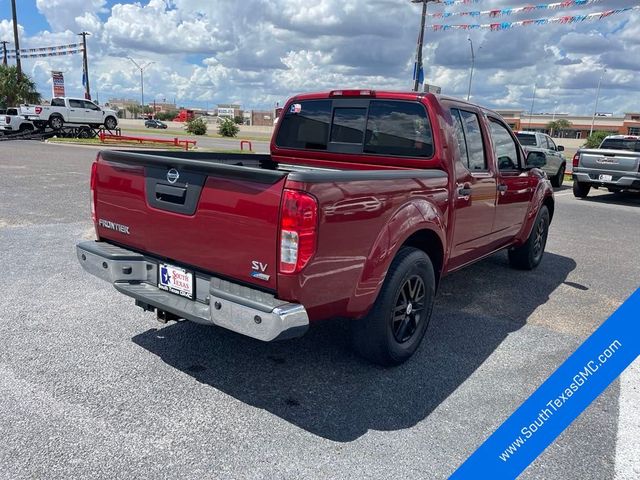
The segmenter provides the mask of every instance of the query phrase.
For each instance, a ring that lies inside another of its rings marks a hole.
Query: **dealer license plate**
[[[602,181],[611,181],[612,179],[612,175],[600,174],[599,176],[599,180]]]
[[[189,299],[194,299],[193,292],[194,277],[193,273],[181,268],[167,264],[159,264],[158,269],[158,288]]]

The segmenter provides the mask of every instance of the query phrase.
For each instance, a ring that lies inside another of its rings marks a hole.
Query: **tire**
[[[108,130],[114,130],[117,126],[117,121],[114,117],[110,116],[105,119],[104,124],[105,128]]]
[[[25,123],[25,124],[20,125],[19,130],[19,132],[33,131],[34,129],[34,125]]]
[[[540,263],[543,257],[547,239],[550,221],[549,209],[543,204],[539,211],[530,234],[527,240],[523,245],[509,249],[508,254],[510,265],[514,268],[522,270],[531,270],[537,267]]]
[[[77,138],[82,139],[86,139],[90,138],[91,134],[90,130],[87,128],[84,128],[80,129],[77,135]]]
[[[573,193],[575,197],[580,198],[586,198],[591,188],[591,185],[587,183],[579,182],[575,180],[574,179],[573,186]]]
[[[554,188],[558,188],[562,186],[564,179],[565,172],[565,168],[566,168],[564,164],[562,164],[556,175],[552,178],[551,179],[551,183]]]
[[[410,247],[402,247],[392,262],[382,287],[370,312],[364,318],[352,321],[352,331],[354,348],[363,357],[371,362],[385,367],[398,365],[409,359],[420,345],[428,326],[434,302],[435,290],[435,277],[433,265],[429,257],[421,250]]]
[[[33,122],[35,128],[39,130],[42,130],[46,128],[46,122],[40,121],[37,121]]]
[[[49,119],[49,126],[54,130],[60,130],[64,125],[64,120],[62,116],[54,114]]]

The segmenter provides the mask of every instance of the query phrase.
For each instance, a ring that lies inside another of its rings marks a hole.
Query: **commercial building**
[[[514,130],[522,130],[535,131],[552,134],[557,137],[583,139],[588,137],[593,121],[593,131],[605,131],[613,134],[634,135],[640,135],[640,113],[626,113],[622,115],[604,114],[599,114],[595,116],[577,116],[560,113],[551,114],[547,113],[530,114],[521,110],[496,110]],[[562,119],[567,120],[571,126],[560,132],[551,132],[547,125],[552,121]]]

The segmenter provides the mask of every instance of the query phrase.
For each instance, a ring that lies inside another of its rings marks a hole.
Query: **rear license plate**
[[[193,292],[194,277],[193,273],[181,268],[167,264],[159,264],[158,269],[158,288],[189,299],[193,300],[194,297]]]
[[[599,180],[602,181],[611,181],[612,179],[612,175],[600,174],[599,176]]]

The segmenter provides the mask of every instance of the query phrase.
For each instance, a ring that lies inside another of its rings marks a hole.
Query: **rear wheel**
[[[580,198],[586,198],[591,188],[591,185],[587,183],[581,182],[574,180],[573,185],[573,192],[575,197]]]
[[[33,131],[34,129],[34,125],[27,123],[23,123],[25,124],[21,124],[19,128],[19,132]]]
[[[421,250],[410,247],[403,247],[392,262],[381,290],[370,312],[365,318],[352,321],[354,347],[361,356],[374,363],[384,366],[399,365],[411,357],[420,344],[428,326],[434,302],[435,290],[435,276],[432,263],[427,255]]]
[[[564,180],[565,170],[565,165],[563,164],[558,171],[556,175],[552,178],[551,179],[551,183],[553,187],[558,188],[562,186]]]
[[[64,123],[64,122],[63,118],[59,115],[52,115],[49,119],[49,123],[50,127],[54,130],[59,130],[63,127]]]
[[[532,230],[526,242],[519,247],[511,248],[508,252],[509,261],[512,267],[524,270],[531,270],[537,267],[541,261],[543,256],[548,234],[550,219],[549,210],[544,204],[540,209],[537,216]]]

